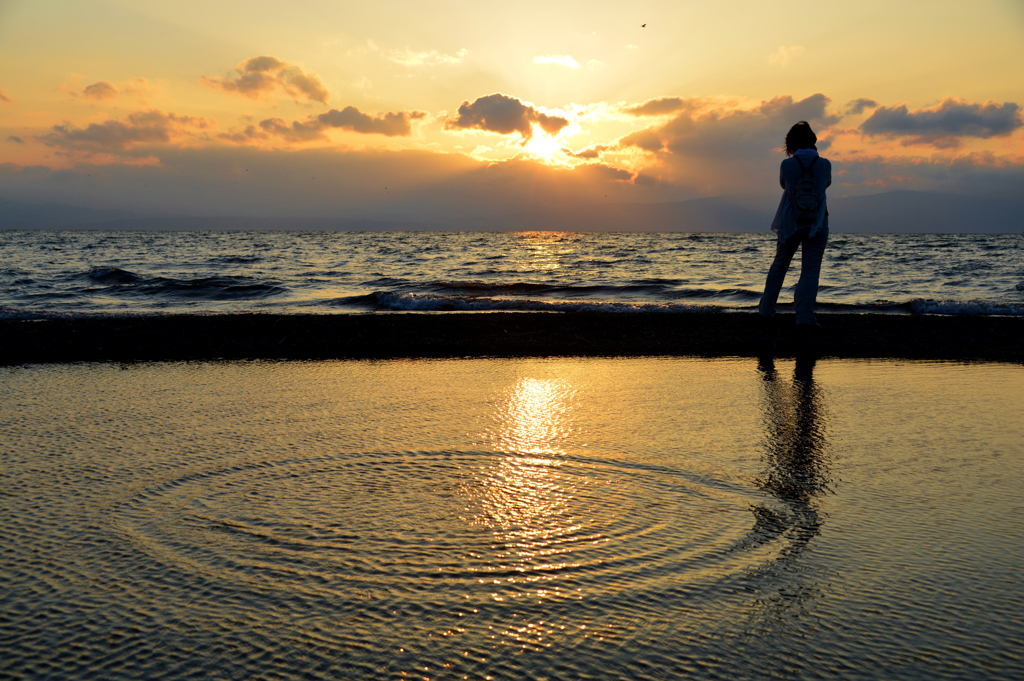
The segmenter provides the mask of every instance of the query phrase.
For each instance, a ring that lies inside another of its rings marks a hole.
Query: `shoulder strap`
[[[818,156],[814,156],[809,166],[804,166],[804,165],[798,156],[794,155],[793,158],[797,161],[801,168],[802,174],[812,170],[814,165],[819,158]]]

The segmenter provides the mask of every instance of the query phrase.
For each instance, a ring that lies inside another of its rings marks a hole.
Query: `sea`
[[[627,313],[648,312],[738,311],[755,310],[776,243],[770,233],[388,232],[4,230],[0,232],[0,318],[17,319],[109,315],[201,314],[253,312],[289,314],[308,313],[550,311],[603,310]],[[832,234],[825,256],[818,299],[820,312],[965,315],[1024,315],[1024,234]],[[799,269],[798,254],[780,299],[782,311],[790,304]]]
[[[994,362],[672,357],[41,363],[0,368],[0,679],[250,679],[562,680],[763,679],[1024,679],[1024,583],[1020,578],[1024,552],[1024,365]],[[31,319],[238,312],[348,314],[605,310],[622,313],[754,310],[775,247],[768,234],[0,231],[0,319]],[[913,315],[1024,315],[1024,235],[836,235],[826,253],[819,298],[821,311]]]

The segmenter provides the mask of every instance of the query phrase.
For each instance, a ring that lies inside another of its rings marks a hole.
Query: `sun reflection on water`
[[[476,498],[477,516],[474,522],[487,526],[494,535],[493,600],[524,597],[543,600],[571,597],[558,582],[559,573],[566,568],[577,567],[572,555],[581,541],[604,542],[607,538],[589,533],[572,508],[587,479],[564,469],[572,464],[563,459],[566,443],[573,433],[572,418],[575,396],[574,384],[565,379],[545,379],[522,377],[502,391],[491,412],[496,424],[483,435],[501,455],[494,457],[476,478],[473,494]]]
[[[567,256],[573,255],[580,247],[580,235],[551,232],[522,232],[514,234],[516,241],[514,248],[513,258],[519,272],[531,272],[553,274],[563,268],[563,264]]]
[[[500,423],[498,430],[493,439],[498,450],[517,454],[554,455],[564,453],[563,445],[572,433],[569,417],[574,391],[567,382],[555,379],[522,378],[516,383],[499,406],[496,415]]]

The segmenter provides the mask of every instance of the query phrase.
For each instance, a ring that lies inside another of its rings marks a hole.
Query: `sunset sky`
[[[796,6],[750,0],[605,2],[344,2],[0,0],[0,197],[165,213],[402,219],[470,212],[481,215],[526,206],[677,201],[698,197],[776,193],[781,141],[790,124],[806,118],[819,134],[819,150],[835,164],[831,195],[852,196],[902,189],[1019,197],[1024,186],[1024,3],[1019,0],[861,0]]]

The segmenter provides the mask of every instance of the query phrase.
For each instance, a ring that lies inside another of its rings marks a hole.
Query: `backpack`
[[[801,227],[807,227],[812,225],[817,221],[821,205],[821,198],[818,191],[818,186],[812,171],[814,165],[819,157],[814,157],[809,166],[805,167],[798,157],[793,156],[801,166],[801,177],[796,186],[792,203],[794,220]]]

